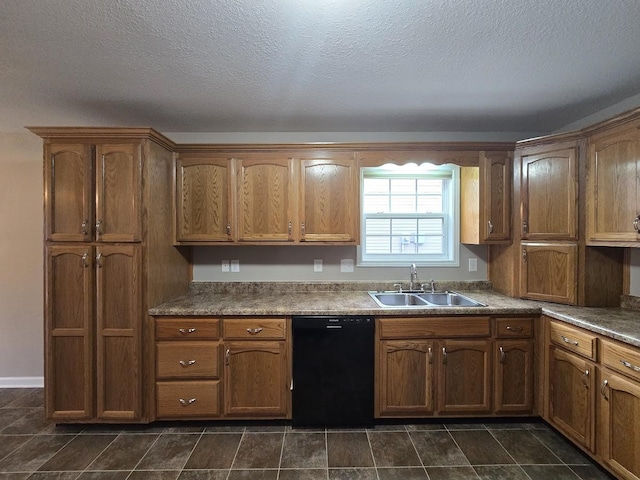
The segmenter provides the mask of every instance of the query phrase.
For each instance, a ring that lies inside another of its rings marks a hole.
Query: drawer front
[[[596,335],[583,331],[561,323],[552,321],[550,324],[550,338],[551,342],[561,347],[583,356],[592,360],[596,360]]]
[[[161,340],[183,340],[192,339],[196,340],[203,339],[218,339],[220,335],[219,332],[219,319],[203,318],[158,318],[155,323],[156,327],[156,339]]]
[[[169,378],[218,378],[220,375],[220,356],[221,348],[219,344],[214,342],[161,342],[156,345],[156,376],[158,379]]]
[[[172,382],[156,382],[157,400],[157,418],[185,418],[196,417],[203,418],[220,416],[221,410],[220,392],[221,393],[220,381],[176,381]]]
[[[631,377],[637,381],[640,381],[640,349],[634,348],[630,346],[626,346],[604,339],[601,341],[602,349],[602,361],[603,365],[611,369]]]
[[[488,337],[491,335],[490,324],[490,317],[478,316],[469,316],[465,317],[438,317],[426,318],[414,317],[382,318],[378,319],[378,330],[381,339],[396,339],[419,338],[444,337],[450,338],[455,337]]]
[[[223,321],[223,335],[225,339],[259,340],[270,339],[284,339],[286,336],[286,320],[283,318],[225,318]]]
[[[497,338],[531,338],[533,335],[533,318],[496,318],[496,334]]]

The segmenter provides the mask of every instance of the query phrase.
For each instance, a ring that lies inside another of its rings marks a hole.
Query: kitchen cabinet
[[[640,239],[640,193],[638,185],[638,178],[640,171],[640,121],[636,121],[615,125],[592,134],[588,139],[588,178],[587,194],[589,199],[587,215],[587,242],[594,245],[629,246],[638,246]]]
[[[521,157],[521,182],[522,238],[528,240],[577,240],[578,230],[578,206],[577,145],[567,148],[555,149],[551,146],[547,146],[549,150],[545,148],[523,153]]]
[[[462,167],[460,175],[461,189],[461,242],[467,244],[509,243],[511,239],[511,211],[512,153],[504,151],[497,152],[479,151],[479,167]]]
[[[290,418],[290,390],[291,372],[287,322],[284,318],[223,318],[224,352],[224,413],[226,417],[283,418]]]
[[[494,364],[495,368],[494,383],[494,412],[504,414],[531,414],[533,410],[534,382],[534,361],[533,318],[496,318],[496,337],[494,351]]]
[[[551,320],[549,324],[549,342],[548,346],[549,370],[548,402],[549,422],[575,442],[589,451],[594,453],[595,417],[595,376],[596,340],[595,336],[589,333]]]
[[[234,215],[235,211],[234,165],[230,157],[223,155],[210,155],[199,153],[183,153],[177,158],[176,199],[176,242],[231,242],[235,240],[237,227]]]
[[[44,139],[45,283],[45,411],[47,418],[59,422],[109,423],[116,422],[145,422],[152,416],[153,402],[145,397],[148,367],[144,353],[144,323],[149,307],[187,291],[189,278],[188,260],[172,246],[171,209],[171,183],[174,167],[170,141],[150,129],[120,129],[33,127],[32,131]]]
[[[520,296],[524,298],[570,304],[575,304],[577,300],[577,276],[578,250],[577,245],[568,243],[538,243],[522,242],[521,247],[520,286]]]

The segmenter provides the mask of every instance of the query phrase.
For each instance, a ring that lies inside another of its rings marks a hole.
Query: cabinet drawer
[[[219,370],[220,362],[220,344],[213,342],[162,342],[157,344],[156,349],[156,376],[158,379],[167,378],[217,378],[220,374]]]
[[[566,349],[593,360],[596,360],[596,337],[595,335],[561,323],[552,321],[550,324],[550,338],[551,342]]]
[[[252,339],[260,340],[267,339],[284,339],[286,336],[286,320],[283,318],[225,318],[223,321],[223,335],[225,339],[241,339],[245,340]]]
[[[640,350],[631,346],[624,346],[605,339],[601,340],[602,350],[602,364],[611,369],[634,378],[635,380],[640,381]]]
[[[155,323],[156,327],[155,329],[156,339],[161,340],[169,340],[174,339],[178,340],[193,339],[219,339],[219,319],[201,318],[158,318]]]
[[[533,336],[533,318],[496,318],[496,338],[529,338]]]
[[[158,418],[218,417],[221,409],[220,394],[221,390],[219,381],[176,381],[174,382],[157,382],[156,386],[157,394],[157,414]]]
[[[422,318],[418,317],[386,318],[379,318],[378,325],[379,334],[381,339],[422,338],[439,337],[487,337],[491,335],[490,330],[490,317],[478,316],[469,316],[465,317],[442,317]]]

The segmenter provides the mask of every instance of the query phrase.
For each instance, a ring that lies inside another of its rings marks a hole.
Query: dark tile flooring
[[[391,425],[380,425],[373,429],[347,430],[311,430],[293,429],[287,425],[260,424],[178,423],[157,423],[145,426],[56,426],[43,419],[43,393],[41,389],[0,389],[0,480],[37,479],[78,480],[237,480],[241,479],[272,480],[342,480],[487,479],[522,480],[577,479],[591,480],[611,478],[544,423],[528,422],[520,423],[456,422]]]

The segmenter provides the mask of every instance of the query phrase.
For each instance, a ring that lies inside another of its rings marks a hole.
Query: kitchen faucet
[[[410,267],[410,279],[409,290],[413,290],[418,281],[417,270],[416,265],[414,262]]]

